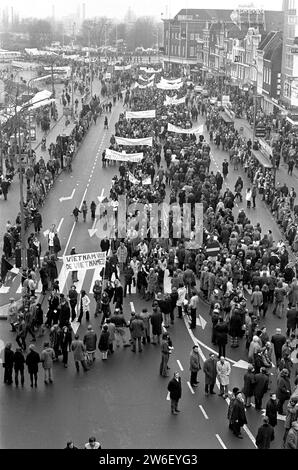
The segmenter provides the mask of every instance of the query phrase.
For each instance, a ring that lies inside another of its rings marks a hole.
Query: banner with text
[[[94,253],[89,253],[69,255],[63,256],[63,266],[67,272],[74,271],[83,270],[87,270],[105,266],[106,260],[106,252],[92,252]]]
[[[131,172],[128,173],[129,181],[133,184],[138,184],[149,185],[151,184],[151,180],[150,176],[147,177],[142,180],[138,180]]]
[[[116,143],[119,145],[133,146],[144,145],[153,147],[152,146],[152,141],[153,141],[152,137],[141,138],[137,138],[133,139],[120,137],[115,136]]]
[[[199,126],[195,128],[184,129],[173,125],[169,123],[168,124],[168,131],[171,132],[185,134],[195,134],[199,133],[202,134],[203,132],[203,125]]]
[[[170,84],[166,82],[160,82],[156,84],[156,86],[158,89],[167,90],[176,90],[180,89],[183,85],[183,83],[182,82],[178,83]]]
[[[166,100],[164,101],[164,105],[167,106],[178,105],[184,103],[186,97],[183,97],[178,99],[177,96],[173,97],[166,96]]]
[[[119,66],[115,65],[114,68],[115,71],[123,71],[131,69],[132,65],[130,63],[129,65],[121,66]]]
[[[154,82],[152,81],[147,84],[143,85],[142,85],[137,82],[135,82],[135,88],[139,88],[142,89],[153,86]]]
[[[123,153],[115,151],[110,149],[106,149],[106,153],[105,157],[107,160],[120,161],[129,161],[135,163],[140,162],[143,158],[143,153],[138,153],[128,154],[124,152]]]
[[[151,118],[155,118],[156,114],[156,111],[154,110],[146,110],[142,111],[134,111],[136,112],[130,111],[126,111],[126,119],[138,119]]]

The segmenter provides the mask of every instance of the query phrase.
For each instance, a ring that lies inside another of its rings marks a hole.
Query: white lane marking
[[[178,365],[181,371],[183,371],[184,370],[182,366],[180,361],[178,359],[177,361]]]
[[[218,356],[218,352],[211,348],[207,345],[201,341],[196,338],[192,332],[191,330],[190,333],[192,333],[195,339],[194,343],[195,342],[199,344],[203,347],[209,351],[213,353],[217,356]],[[227,357],[226,356],[226,360],[227,360],[233,364],[234,364],[237,362],[233,360]]]
[[[187,381],[187,384],[192,394],[194,394],[195,393],[189,381]]]
[[[170,392],[168,392],[167,395],[166,400],[168,400],[169,402],[170,398]]]
[[[76,224],[76,222],[74,222],[69,236],[67,241],[63,255],[64,256],[65,256],[67,251],[68,247],[70,241]],[[86,194],[87,192],[87,188],[86,188],[83,195],[82,199],[79,205],[79,207],[81,207],[83,202],[85,199]]]
[[[221,438],[217,433],[216,435],[215,435],[223,449],[227,449],[227,448]]]
[[[134,303],[132,302],[130,302],[131,312],[135,312],[135,310]]]
[[[207,414],[202,405],[199,405],[199,407],[202,413],[205,418],[205,419],[209,419]]]
[[[59,223],[57,228],[57,232],[59,232],[60,229],[64,220],[64,218],[62,217]]]

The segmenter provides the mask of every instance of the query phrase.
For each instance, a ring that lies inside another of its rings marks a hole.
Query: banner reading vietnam
[[[203,125],[199,126],[195,128],[184,129],[173,125],[169,123],[168,124],[168,129],[166,129],[170,132],[185,134],[195,134],[199,133],[202,134],[203,132]]]
[[[63,256],[63,265],[66,271],[67,272],[72,271],[93,269],[99,267],[104,267],[106,262],[106,252],[94,252],[92,253],[87,253],[71,255]]]
[[[154,110],[146,110],[142,111],[134,111],[136,112],[130,111],[126,111],[126,119],[138,119],[151,118],[155,118],[156,114],[156,111]]]
[[[124,152],[118,152],[110,149],[106,149],[106,153],[105,157],[107,160],[120,161],[129,161],[133,163],[137,163],[141,161],[143,158],[143,153],[138,153],[128,154]]]
[[[129,65],[121,66],[119,66],[115,65],[114,68],[115,71],[123,71],[131,69],[132,65],[130,63]]]
[[[115,136],[116,143],[119,145],[125,145],[132,146],[145,145],[153,147],[152,146],[152,141],[153,141],[152,137],[140,138],[131,139],[127,138],[119,137]]]
[[[162,81],[158,83],[157,82],[156,87],[163,90],[176,90],[180,89],[183,85],[183,82],[171,84],[167,82],[163,81]]]

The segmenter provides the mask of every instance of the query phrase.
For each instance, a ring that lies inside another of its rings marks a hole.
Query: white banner
[[[199,126],[195,128],[184,129],[173,125],[169,123],[168,124],[168,131],[171,132],[185,134],[195,134],[199,133],[202,134],[203,132],[203,125]]]
[[[169,84],[177,84],[182,82],[182,78],[172,79],[165,79],[163,76],[161,79],[161,83],[162,82]]]
[[[178,105],[184,103],[186,97],[183,97],[179,99],[177,99],[177,96],[173,97],[166,96],[166,101],[165,99],[164,104],[165,106]]]
[[[153,147],[152,146],[152,141],[153,141],[152,137],[140,138],[131,139],[127,138],[119,137],[115,136],[116,143],[119,145],[125,145],[132,146],[145,145]]]
[[[153,81],[149,82],[148,84],[142,85],[137,82],[135,82],[135,88],[137,87],[142,89],[153,86],[154,81],[153,83]]]
[[[160,82],[156,84],[156,86],[158,89],[167,90],[176,90],[180,89],[183,85],[183,83],[182,82],[173,84],[170,84],[166,82]]]
[[[150,185],[151,183],[151,177],[149,176],[142,180],[138,180],[130,171],[128,175],[129,177],[129,181],[133,184],[140,184],[140,183],[144,185]]]
[[[160,69],[156,70],[152,68],[140,67],[140,70],[145,71],[147,73],[153,74],[162,72],[162,69]]]
[[[121,153],[110,149],[106,149],[106,153],[105,157],[107,160],[120,161],[129,161],[135,163],[140,162],[143,158],[143,153],[126,154],[125,152]]]
[[[115,71],[123,71],[131,69],[132,65],[130,63],[129,65],[121,66],[119,66],[115,65],[114,68]]]
[[[106,260],[106,252],[96,252],[92,253],[88,253],[69,255],[63,256],[63,265],[64,269],[68,272],[70,271],[87,270],[105,266]]]
[[[126,119],[132,119],[132,118],[136,119],[151,118],[155,118],[156,115],[156,111],[154,110],[146,110],[142,111],[134,111],[136,112],[130,111],[126,111]]]

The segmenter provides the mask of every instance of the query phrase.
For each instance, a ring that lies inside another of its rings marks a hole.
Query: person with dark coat
[[[181,377],[179,376],[179,372],[175,371],[174,376],[170,381],[168,384],[168,388],[167,388],[170,393],[171,407],[171,413],[175,415],[181,411],[178,408],[178,403],[182,395]]]
[[[21,383],[22,387],[24,387],[24,370],[25,358],[21,348],[16,348],[16,350],[14,354],[14,363],[15,379],[15,383],[16,387],[18,387],[19,381],[19,375],[20,373]]]
[[[99,340],[98,344],[98,348],[102,354],[102,360],[106,360],[109,348],[109,337],[110,335],[108,330],[108,326],[105,324],[104,323],[102,330]]]
[[[38,210],[37,210],[34,215],[33,220],[34,225],[35,233],[40,233],[40,229],[42,228],[42,217]]]
[[[47,263],[43,261],[41,269],[39,270],[40,278],[42,285],[42,294],[45,295],[49,287],[49,275],[47,265]]]
[[[152,344],[160,343],[160,337],[162,333],[162,326],[163,318],[159,308],[157,307],[153,307],[153,312],[150,318],[150,320],[152,327],[152,331],[153,339]]]
[[[232,430],[235,436],[241,439],[244,437],[241,434],[241,427],[246,424],[247,424],[247,422],[243,400],[242,395],[240,391],[238,391],[235,395],[235,399],[232,406],[230,417],[230,427]]]
[[[269,424],[269,420],[268,416],[264,416],[263,419],[263,423],[258,429],[257,435],[256,438],[256,445],[258,449],[270,449],[270,445],[271,443],[274,439],[274,431],[273,427]]]
[[[271,393],[270,395],[270,399],[268,401],[266,405],[266,416],[268,416],[269,420],[269,424],[274,428],[277,424],[277,412],[278,414],[277,401],[276,395],[275,393]]]
[[[255,409],[257,410],[261,410],[262,408],[262,400],[264,395],[267,391],[268,390],[269,378],[265,367],[261,367],[261,369],[259,373],[255,374],[255,385],[254,389],[255,405]]]
[[[136,345],[138,342],[138,351],[142,353],[142,339],[144,336],[145,332],[144,323],[142,319],[139,315],[135,315],[133,311],[132,313],[132,319],[131,319],[129,327],[131,335],[132,345],[132,352],[136,352]]]
[[[167,333],[162,334],[161,351],[161,356],[160,371],[160,375],[166,378],[169,374],[168,373],[169,366],[168,368],[168,363],[171,351],[171,347],[169,343],[169,337]]]
[[[279,362],[282,356],[282,347],[286,341],[286,337],[281,333],[281,329],[280,328],[276,328],[276,333],[272,336],[271,341],[272,345],[273,344],[276,360],[277,367],[279,364]]]
[[[287,319],[287,329],[286,334],[289,338],[291,332],[296,330],[296,328],[298,325],[298,310],[296,306],[294,305],[291,306],[291,307],[287,309],[286,317]]]
[[[287,369],[282,369],[277,379],[277,389],[276,394],[278,401],[278,412],[279,414],[283,414],[283,406],[284,402],[290,398],[291,394],[291,386],[289,377],[289,373]]]
[[[57,233],[55,233],[53,240],[54,253],[55,255],[55,260],[58,260],[58,254],[61,250],[61,246],[59,238]]]
[[[244,380],[244,385],[242,391],[243,394],[245,398],[245,406],[246,408],[251,406],[251,398],[254,394],[254,389],[256,381],[255,380],[254,368],[252,364],[248,364],[248,369],[243,378]]]
[[[55,255],[51,255],[50,259],[47,262],[47,267],[49,279],[53,285],[54,281],[54,280],[58,278],[58,273],[56,264],[55,259]]]
[[[12,381],[12,376],[14,360],[14,353],[11,348],[12,344],[11,343],[7,343],[4,349],[4,360],[3,364],[4,372],[4,383],[10,385],[12,384],[13,380]]]
[[[61,329],[69,323],[71,314],[69,305],[64,296],[64,294],[61,294],[60,296],[59,315],[59,325]]]
[[[62,361],[65,369],[66,368],[68,367],[68,353],[71,349],[72,337],[72,331],[70,323],[67,324],[69,325],[65,325],[62,329],[62,332],[60,336],[60,346],[62,354]]]
[[[228,341],[228,326],[221,316],[220,316],[217,324],[214,328],[215,332],[215,339],[219,349],[219,357],[223,356],[224,358],[226,353],[225,349]]]
[[[29,346],[29,352],[26,358],[26,363],[28,370],[28,371],[30,378],[30,386],[33,387],[33,378],[35,387],[37,387],[38,371],[38,365],[40,362],[40,357],[39,353],[35,350],[35,345],[31,344]]]
[[[216,363],[216,358],[214,353],[210,353],[208,359],[204,362],[203,367],[203,371],[205,375],[205,395],[214,394],[215,394],[214,389],[214,388],[216,381],[217,374]]]
[[[191,352],[190,357],[190,370],[191,374],[190,379],[190,383],[192,387],[197,387],[198,385],[197,374],[201,368],[200,361],[200,359],[197,345],[194,345]]]

